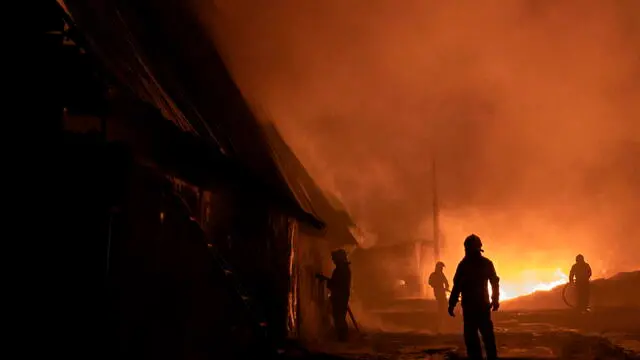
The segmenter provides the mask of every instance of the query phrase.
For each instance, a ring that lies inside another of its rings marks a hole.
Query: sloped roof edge
[[[169,0],[161,2],[150,0],[141,0],[133,2],[114,2],[106,0],[65,0],[64,4],[88,40],[89,45],[116,79],[145,102],[151,104],[183,131],[190,133],[218,147],[223,155],[244,166],[256,177],[261,179],[293,207],[293,215],[317,228],[321,228],[325,225],[317,216],[305,210],[279,170],[260,125],[227,70],[212,41],[201,34],[184,2],[180,0]]]
[[[311,176],[284,139],[273,123],[267,122],[262,125],[271,149],[271,155],[275,160],[283,177],[299,203],[305,211],[312,214],[326,222],[328,236],[332,242],[336,242],[340,245],[359,245],[349,229],[355,223],[345,211],[338,211],[331,203],[321,188]]]

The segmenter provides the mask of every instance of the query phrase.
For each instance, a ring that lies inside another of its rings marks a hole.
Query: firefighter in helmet
[[[569,278],[570,283],[575,285],[577,293],[577,309],[582,312],[588,311],[590,294],[590,279],[592,275],[592,271],[590,265],[585,260],[583,255],[579,254],[576,257],[576,263],[571,268]]]
[[[351,276],[350,263],[347,258],[347,252],[343,249],[338,249],[331,254],[335,267],[331,277],[327,282],[327,286],[330,291],[330,297],[334,324],[337,335],[338,341],[346,341],[348,337],[348,327],[346,319],[350,294],[351,282]]]
[[[449,284],[447,279],[443,271],[445,266],[444,262],[438,261],[435,266],[435,270],[430,275],[428,281],[429,286],[433,289],[433,293],[437,304],[438,330],[440,326],[442,321],[442,320],[446,314],[448,301],[447,299],[446,292],[449,291]]]
[[[478,333],[482,334],[482,339],[484,343],[487,359],[491,360],[497,358],[497,350],[493,325],[491,318],[491,310],[497,311],[499,307],[499,280],[493,263],[482,255],[482,241],[476,234],[471,234],[464,240],[465,255],[456,270],[453,281],[453,287],[449,301],[448,313],[454,317],[454,309],[461,294],[462,297],[462,305],[464,329],[464,339],[469,359],[482,359],[482,352]],[[487,283],[490,283],[492,290],[491,299],[489,296]]]

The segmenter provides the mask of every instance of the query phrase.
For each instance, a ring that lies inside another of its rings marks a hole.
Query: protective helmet
[[[445,267],[445,265],[442,261],[438,261],[435,266],[437,268],[435,269],[440,269]]]
[[[478,235],[472,234],[465,239],[464,244],[465,250],[470,250],[483,251],[482,248],[482,244],[481,239],[477,236]]]
[[[576,262],[584,262],[584,256],[582,254],[578,254],[576,257]]]
[[[334,251],[332,251],[331,255],[333,260],[337,262],[348,262],[347,259],[347,254],[345,250],[343,249],[338,249]]]

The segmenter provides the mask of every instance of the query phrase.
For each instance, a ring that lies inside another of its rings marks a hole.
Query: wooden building
[[[64,313],[68,331],[56,346],[69,349],[69,357],[204,359],[213,357],[260,356],[283,346],[285,339],[320,340],[327,331],[326,294],[313,274],[330,271],[330,249],[356,244],[348,229],[352,222],[345,214],[334,210],[273,126],[260,125],[231,78],[212,43],[202,35],[183,1],[134,1],[126,2],[67,0],[65,4],[71,16],[56,9],[49,14],[66,18],[65,40],[48,56],[63,68],[64,91],[55,97],[64,131],[55,138],[50,163],[59,174],[59,201],[65,203],[50,220],[58,225],[51,231],[65,240],[62,258],[64,280],[56,286],[58,310]]]

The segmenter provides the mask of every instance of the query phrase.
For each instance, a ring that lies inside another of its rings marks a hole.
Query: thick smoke
[[[487,252],[504,272],[525,274],[528,267],[568,268],[577,252],[583,252],[598,276],[640,267],[640,78],[640,1],[575,0],[559,1],[533,0],[522,1],[340,0],[218,0],[199,0],[200,15],[215,36],[241,89],[255,106],[267,111],[313,176],[326,189],[337,194],[362,225],[376,234],[379,242],[403,241],[431,235],[432,159],[436,159],[443,235],[447,242],[444,258],[451,263],[461,254],[461,241],[466,234],[476,232],[484,239]]]

